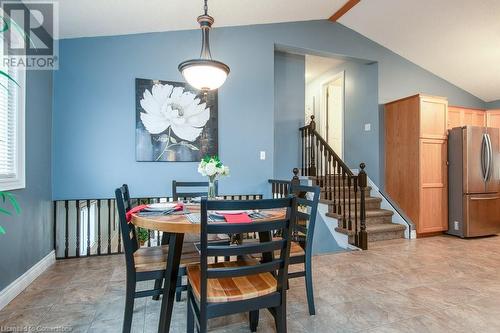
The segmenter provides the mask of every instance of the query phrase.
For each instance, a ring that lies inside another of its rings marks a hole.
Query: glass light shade
[[[229,73],[229,69],[227,65],[217,61],[200,59],[201,60],[189,60],[179,65],[179,69],[187,82],[193,87],[199,90],[213,90],[218,88],[223,85]]]

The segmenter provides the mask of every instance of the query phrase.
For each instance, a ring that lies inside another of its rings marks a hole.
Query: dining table
[[[186,234],[200,235],[200,220],[193,219],[193,215],[199,217],[201,209],[200,203],[188,203],[183,205],[183,210],[164,215],[160,214],[142,215],[140,212],[132,214],[131,222],[137,227],[163,232],[163,237],[162,244],[166,243],[169,247],[167,262],[164,279],[164,285],[159,324],[158,329],[158,333],[165,333],[169,332],[174,302],[180,263],[184,238]],[[275,221],[282,220],[286,214],[286,210],[281,209],[262,211],[260,218],[251,218],[253,223]],[[262,242],[270,241],[272,236],[270,232],[259,232],[259,241]],[[273,261],[273,253],[262,253],[262,262]]]

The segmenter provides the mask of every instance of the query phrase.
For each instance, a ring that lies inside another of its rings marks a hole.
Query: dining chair
[[[193,199],[191,198],[199,197],[208,196],[208,190],[209,182],[198,182],[180,181],[172,180],[172,195],[173,201],[178,201],[179,199],[184,200]],[[218,193],[218,183],[216,180],[215,185],[215,190],[216,196]],[[196,189],[193,191],[188,191],[187,188]],[[206,189],[200,192],[200,188]]]
[[[138,242],[136,230],[132,223],[127,222],[126,214],[131,208],[131,201],[128,187],[125,183],[123,186],[115,190],[116,202],[126,262],[126,294],[124,316],[122,331],[125,333],[129,333],[131,328],[135,298],[154,296],[158,296],[162,294],[161,283],[152,290],[146,290],[136,291],[137,282],[142,281],[158,280],[163,281],[167,264],[168,246],[140,247]],[[182,257],[181,264],[197,262],[199,258]]]
[[[279,333],[286,332],[286,280],[288,269],[291,231],[296,218],[296,198],[292,196],[287,198],[245,201],[209,201],[203,197],[201,203],[201,250],[200,263],[187,266],[188,283],[187,332],[193,333],[196,325],[198,332],[206,333],[209,319],[237,313],[249,312],[250,331],[255,332],[258,325],[259,309],[268,309],[275,319],[276,328]],[[209,211],[238,210],[256,210],[283,209],[287,212],[280,218],[244,223],[209,222]],[[225,245],[210,243],[209,236],[215,234],[249,233],[250,232],[259,232],[259,242]],[[237,260],[212,263],[214,257],[227,255],[236,256]],[[261,252],[263,261],[252,260],[249,255]],[[281,229],[282,239],[273,239],[271,233]],[[274,250],[280,253],[278,258],[273,255]]]
[[[200,182],[180,181],[172,180],[172,195],[173,201],[188,200],[197,197],[208,196],[208,191],[199,191],[200,188],[208,188],[209,182]],[[184,265],[179,268],[179,277],[177,281],[176,292],[176,302],[182,301],[181,300],[182,291],[187,291],[187,283],[183,283],[183,277],[186,276],[186,270]],[[200,239],[198,235],[194,235],[186,234],[184,241],[184,244],[191,247],[196,248],[196,244],[199,243]],[[218,183],[216,180],[215,185],[215,193],[218,194]],[[160,280],[155,282],[156,288],[162,284]],[[167,237],[162,237],[162,244],[166,243]],[[153,299],[158,300],[160,296],[154,296]],[[188,191],[187,188],[196,189],[193,191]]]
[[[306,291],[308,304],[309,314],[314,316],[315,312],[312,270],[312,248],[317,210],[320,194],[320,188],[317,186],[292,185],[289,191],[297,196],[298,211],[297,212],[297,220],[293,227],[290,255],[290,265],[304,264],[304,269],[300,271],[295,271],[288,274],[288,279],[292,278],[303,277],[305,278]]]

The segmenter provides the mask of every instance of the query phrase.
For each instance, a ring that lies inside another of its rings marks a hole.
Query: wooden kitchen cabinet
[[[450,129],[455,127],[466,126],[486,126],[486,114],[485,110],[479,109],[475,109],[453,106],[448,106],[448,124],[447,128]]]
[[[394,200],[416,225],[418,236],[447,230],[448,224],[447,163],[447,129],[450,125],[447,99],[443,97],[436,97],[419,94],[385,104],[385,192]],[[452,123],[458,121],[453,118]]]
[[[500,128],[500,110],[488,110],[486,113],[486,118],[487,126],[489,127]]]

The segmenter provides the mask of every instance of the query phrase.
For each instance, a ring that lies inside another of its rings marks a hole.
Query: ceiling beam
[[[334,22],[336,22],[351,9],[361,1],[359,0],[348,0],[342,7],[329,18],[329,21]]]

